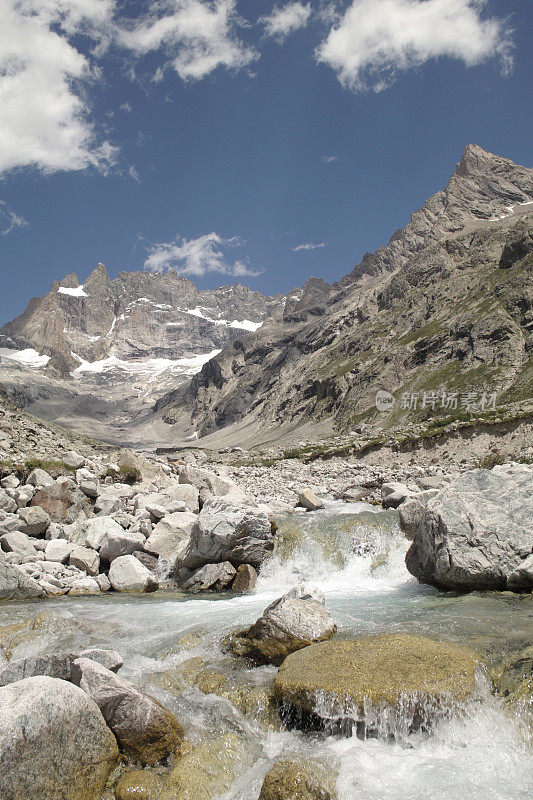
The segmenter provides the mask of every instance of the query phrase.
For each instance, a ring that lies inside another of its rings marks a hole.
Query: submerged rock
[[[493,685],[500,695],[512,702],[521,702],[531,706],[531,711],[533,715],[533,645],[513,656],[493,672],[492,677]]]
[[[311,644],[331,638],[336,632],[336,624],[325,607],[324,596],[319,592],[303,584],[296,587],[267,607],[261,617],[248,629],[235,634],[228,639],[229,649],[236,655],[245,656],[259,663],[281,664],[288,655]]]
[[[335,777],[331,769],[320,763],[308,761],[304,762],[291,760],[277,763],[268,771],[265,777],[258,800],[336,800],[337,796],[335,784]]]
[[[244,594],[252,591],[255,587],[257,580],[257,572],[250,564],[240,564],[231,586],[232,591],[237,594]]]
[[[160,800],[213,800],[228,791],[239,775],[250,769],[257,755],[245,738],[234,733],[227,734],[201,743],[181,757],[171,772],[160,796]]]
[[[0,797],[4,800],[100,800],[108,777],[118,760],[119,754],[115,738],[107,726],[97,705],[79,688],[65,681],[49,677],[30,677],[0,689],[0,704],[2,711],[2,723],[0,727]]]
[[[143,764],[153,765],[178,750],[184,738],[184,731],[175,716],[152,698],[142,693],[131,684],[99,664],[87,658],[81,658],[74,661],[72,667],[72,680],[84,690],[100,709],[107,724],[116,736],[121,748],[128,757]]]
[[[533,590],[533,564],[530,560],[533,544],[533,466],[515,464],[495,467],[491,470],[479,469],[461,474],[428,502],[424,515],[406,558],[406,567],[419,581],[440,587],[455,589],[496,589]]]
[[[134,770],[123,774],[115,788],[115,796],[116,800],[157,800],[160,796],[163,786],[163,782],[162,778],[151,772],[144,770]]]
[[[336,640],[312,645],[288,656],[281,666],[275,680],[274,690],[276,699],[301,712],[315,715],[324,720],[363,720],[367,714],[386,707],[400,709],[413,715],[413,723],[422,723],[428,708],[435,710],[446,704],[465,700],[474,688],[477,654],[466,647],[411,635],[390,634],[363,638],[354,641]]]

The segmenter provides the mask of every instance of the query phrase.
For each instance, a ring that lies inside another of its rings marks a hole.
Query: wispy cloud
[[[511,33],[505,20],[482,16],[488,0],[354,0],[339,22],[334,24],[325,40],[317,50],[317,58],[334,69],[342,85],[355,91],[370,89],[381,91],[394,82],[398,73],[421,65],[431,59],[446,57],[461,60],[468,66],[477,65],[490,58],[500,58],[504,74],[512,70],[512,48]]]
[[[15,230],[20,228],[24,228],[28,226],[28,223],[26,219],[12,211],[5,201],[0,201],[0,236],[6,236]]]
[[[310,251],[326,247],[328,243],[324,242],[318,243],[302,243],[292,248],[293,252],[306,251]]]
[[[321,162],[324,163],[330,163],[334,162],[338,160],[338,156],[322,156],[321,158]]]
[[[130,113],[132,112],[132,108],[131,104],[127,101],[122,103],[119,106],[119,110],[125,113]]]
[[[138,183],[141,183],[141,179],[139,174],[135,166],[136,165],[131,165],[128,170],[128,173],[132,179]]]
[[[300,2],[290,2],[281,7],[276,6],[270,14],[260,18],[258,22],[264,26],[266,35],[282,41],[291,33],[307,25],[311,14],[311,8],[309,4],[305,5]]]
[[[241,246],[245,243],[238,237],[225,238],[213,232],[189,240],[180,236],[171,242],[157,243],[150,246],[148,255],[144,263],[144,267],[147,271],[162,273],[174,268],[179,274],[186,275],[201,276],[212,272],[241,277],[257,277],[262,271],[251,268],[244,260],[233,260],[227,256],[225,250]]]
[[[237,13],[235,0],[170,0],[162,3],[154,3],[149,14],[145,17],[122,24],[118,31],[117,38],[118,44],[140,56],[163,49],[169,58],[164,65],[158,68],[156,76],[160,79],[165,68],[172,67],[183,81],[201,80],[219,67],[238,70],[250,63],[258,57],[257,52],[238,38],[237,31],[242,22]]]

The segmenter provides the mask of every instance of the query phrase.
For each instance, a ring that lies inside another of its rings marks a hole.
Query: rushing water
[[[272,666],[248,669],[221,651],[221,639],[230,631],[254,622],[266,605],[303,579],[322,589],[327,604],[339,627],[339,635],[347,638],[384,632],[407,632],[467,643],[486,656],[488,663],[531,643],[533,623],[532,599],[486,592],[457,596],[419,585],[407,572],[403,563],[407,544],[398,530],[396,514],[361,504],[331,504],[324,511],[294,515],[282,521],[280,541],[274,556],[263,567],[255,593],[243,597],[217,596],[190,597],[167,592],[131,597],[115,594],[100,597],[62,598],[36,603],[11,603],[0,606],[0,625],[12,625],[41,615],[35,628],[16,635],[9,652],[12,659],[39,653],[99,646],[116,648],[126,661],[120,674],[151,693],[176,713],[193,743],[233,732],[247,741],[247,762],[222,800],[257,800],[264,774],[275,760],[293,756],[322,760],[338,769],[338,800],[529,800],[533,795],[533,758],[524,721],[489,693],[486,681],[481,675],[479,692],[462,713],[440,721],[429,734],[412,734],[408,737],[359,739],[266,728],[260,714],[245,715],[229,700],[185,686],[178,689],[164,678],[186,661],[199,657],[252,695],[254,687],[269,686],[276,672]]]

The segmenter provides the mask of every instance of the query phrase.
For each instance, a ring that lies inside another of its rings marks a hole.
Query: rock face
[[[119,754],[115,738],[107,726],[97,705],[80,689],[67,682],[49,677],[31,677],[0,689],[0,703],[2,710],[2,724],[0,728],[0,796],[5,800],[27,800],[31,798],[42,798],[48,800],[99,800],[110,773],[117,763]]]
[[[177,750],[184,738],[184,731],[173,714],[161,706],[152,698],[144,694],[109,670],[87,658],[80,658],[72,663],[72,679],[98,706],[107,724],[116,736],[122,750],[130,759],[152,766]]]
[[[229,639],[229,647],[234,654],[248,657],[259,663],[281,664],[289,654],[315,643],[331,638],[336,632],[336,625],[324,604],[324,596],[319,592],[305,585],[300,585],[267,607],[261,617],[248,629],[236,634]]]
[[[222,498],[209,500],[205,503],[199,515],[188,546],[182,558],[182,566],[194,569],[208,563],[229,561],[234,565],[248,563],[255,567],[260,566],[267,555],[274,549],[274,530],[267,513],[263,510],[228,503]]]
[[[45,593],[40,585],[15,565],[8,564],[5,559],[5,555],[0,551],[0,599],[14,599],[14,600],[31,598],[43,596]]]
[[[27,401],[48,418],[67,420],[73,428],[80,423],[97,430],[101,438],[117,440],[116,424],[119,418],[149,409],[159,395],[186,380],[227,343],[250,334],[265,322],[282,319],[287,299],[283,294],[270,298],[239,284],[199,292],[193,283],[172,270],[164,275],[141,272],[123,272],[111,281],[104,265],[100,264],[81,284],[74,273],[53,284],[47,296],[32,299],[23,315],[1,328],[2,341],[16,353],[32,347],[48,362],[39,368],[29,369],[12,360],[2,357],[2,382],[10,392]],[[99,411],[97,417],[85,414],[82,407],[88,394],[98,395]],[[68,460],[75,468],[84,461],[71,452]],[[77,381],[69,380],[74,372]]]
[[[406,565],[410,572],[422,582],[444,588],[465,590],[474,589],[496,589],[531,590],[533,586],[532,575],[526,564],[533,550],[533,467],[526,465],[502,465],[489,470],[480,469],[462,474],[428,502],[424,516],[406,557]]]
[[[337,796],[334,777],[331,771],[325,765],[315,762],[283,761],[276,764],[270,769],[265,777],[258,800],[336,800]]]
[[[228,344],[191,382],[158,401],[158,409],[181,430],[188,426],[202,437],[228,427],[228,441],[238,430],[242,440],[262,437],[265,430],[293,431],[296,424],[312,425],[321,421],[333,422],[342,430],[351,430],[354,415],[375,410],[376,389],[382,387],[395,394],[394,408],[379,414],[379,425],[405,423],[412,417],[412,410],[400,406],[402,390],[410,395],[414,386],[428,386],[449,391],[452,386],[464,391],[486,385],[501,393],[516,385],[516,399],[527,399],[527,380],[531,335],[531,254],[533,246],[533,171],[469,144],[446,187],[428,199],[423,207],[412,215],[410,223],[374,254],[367,254],[348,276],[333,287],[319,309],[300,309],[304,313],[290,315],[283,326],[265,326],[255,337]]]
[[[359,639],[354,641],[335,640],[312,645],[287,656],[276,675],[274,691],[277,699],[305,713],[313,713],[326,720],[344,719],[361,720],[369,713],[368,707],[379,708],[387,705],[395,708],[401,703],[406,710],[410,701],[412,706],[413,722],[426,714],[426,700],[430,710],[444,703],[464,700],[473,690],[477,658],[474,652],[464,647],[416,636],[393,634]]]

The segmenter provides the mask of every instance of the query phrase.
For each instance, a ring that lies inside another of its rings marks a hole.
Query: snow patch
[[[17,362],[31,368],[36,369],[46,366],[50,360],[50,356],[40,354],[34,349],[30,348],[20,351],[16,351],[5,348],[0,348],[0,356]]]
[[[88,297],[84,290],[83,285],[76,288],[60,287],[57,289],[58,293],[74,297]]]
[[[197,307],[193,309],[176,309],[177,311],[197,317],[209,322],[215,325],[255,332],[263,325],[263,322],[254,322],[246,319],[229,321],[224,319],[214,319],[208,316],[204,313],[206,309],[201,307]],[[181,325],[177,322],[171,322],[166,325],[169,327]]]
[[[153,376],[160,375],[168,370],[181,375],[191,376],[199,372],[204,365],[221,351],[217,349],[208,353],[177,359],[154,358],[143,361],[130,361],[122,360],[113,355],[101,360],[93,362],[84,361],[74,354],[71,354],[81,361],[80,366],[74,370],[73,375],[78,377],[83,373],[91,373],[95,374],[108,372],[113,369],[118,369],[132,375]]]

